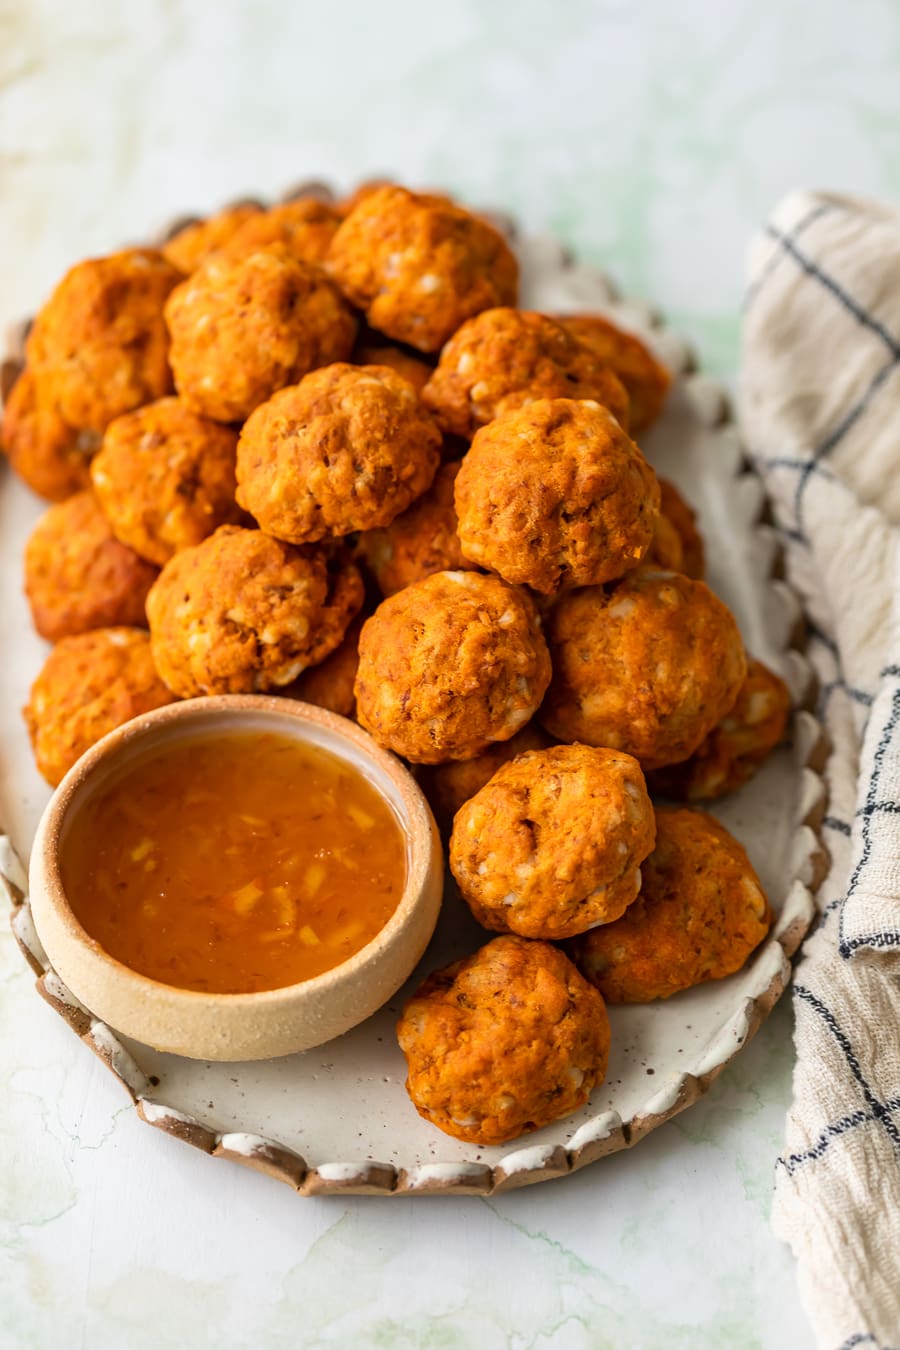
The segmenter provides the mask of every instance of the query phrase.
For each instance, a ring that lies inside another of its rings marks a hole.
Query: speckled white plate
[[[741,973],[656,1005],[611,1008],[612,1050],[608,1077],[580,1112],[509,1145],[481,1148],[452,1140],[419,1118],[404,1091],[405,1066],[393,1033],[399,1005],[426,972],[472,950],[487,939],[456,895],[448,894],[435,937],[410,985],[369,1022],[321,1048],[279,1060],[248,1064],[209,1064],[177,1058],[117,1036],[74,999],[47,963],[33,928],[18,857],[26,857],[48,790],[34,769],[19,710],[47,649],[33,633],[21,589],[20,558],[25,539],[44,506],[0,468],[0,821],[0,869],[13,905],[13,931],[38,977],[37,990],[118,1076],[144,1120],[201,1149],[267,1171],[302,1193],[488,1193],[560,1176],[634,1142],[697,1099],[753,1033],[786,987],[790,958],[813,919],[812,891],[822,880],[828,862],[816,832],[824,809],[822,733],[807,707],[813,690],[810,669],[798,648],[803,627],[798,601],[777,575],[778,547],[766,524],[762,484],[745,464],[723,390],[695,369],[690,351],[646,306],[619,299],[603,274],[576,263],[552,240],[514,238],[522,265],[522,305],[552,312],[599,310],[641,333],[678,377],[665,414],[642,444],[650,459],[697,506],[706,543],[710,583],[736,613],[749,650],[784,674],[795,697],[792,744],[779,750],[746,788],[713,810],[745,845],[778,914],[775,932]]]

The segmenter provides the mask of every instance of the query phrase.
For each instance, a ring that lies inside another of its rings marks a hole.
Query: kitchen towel
[[[900,1350],[900,212],[883,205],[828,193],[794,193],[781,203],[750,249],[739,396],[745,447],[766,483],[784,547],[789,578],[803,596],[809,620],[809,653],[819,678],[819,711],[832,745],[826,773],[829,799],[822,835],[834,862],[819,899],[820,920],[802,953],[794,979],[796,1065],[784,1154],[777,1160],[773,1225],[797,1256],[801,1296],[822,1348]]]

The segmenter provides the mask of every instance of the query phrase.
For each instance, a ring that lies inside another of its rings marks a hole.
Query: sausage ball
[[[361,366],[384,366],[389,367],[412,384],[419,396],[432,375],[432,367],[399,346],[373,340],[371,333],[368,340],[361,340],[357,342],[352,355],[353,362]]]
[[[621,749],[637,757],[645,771],[687,759],[736,701],[746,674],[746,659],[738,627],[730,611],[704,583],[670,572],[644,567],[610,588],[589,587],[564,595],[548,617],[548,633],[554,676],[540,715],[544,726],[559,739]]]
[[[150,562],[162,566],[179,550],[197,544],[222,524],[239,522],[241,514],[235,500],[236,432],[190,411],[179,398],[169,397],[114,420],[107,429],[101,450],[91,465],[91,479],[97,497],[117,538]]]
[[[40,397],[37,383],[29,370],[25,369],[17,380],[5,402],[0,430],[0,443],[14,471],[38,495],[50,501],[61,501],[90,485],[89,460],[100,444],[98,434],[88,431],[80,431],[69,426],[52,406]]]
[[[656,847],[644,864],[641,893],[621,919],[575,938],[567,948],[583,973],[611,1003],[642,1003],[664,998],[705,981],[724,978],[738,970],[769,931],[773,917],[766,895],[744,849],[721,824],[705,813],[684,809],[658,809]]]
[[[491,225],[441,197],[414,193],[397,186],[385,186],[366,193],[345,218],[332,241],[327,267],[348,300],[365,311],[370,326],[425,353],[438,351],[464,321],[484,309],[517,301],[518,263],[502,237]]]
[[[624,429],[628,430],[629,400],[623,384],[595,355],[552,319],[538,313],[510,308],[496,308],[484,311],[461,326],[443,348],[438,365],[423,392],[424,402],[434,411],[443,430],[468,438],[495,418],[540,399],[564,398],[593,400],[608,408]]]
[[[34,321],[26,343],[28,364],[39,385],[41,396],[69,426],[99,433],[115,418],[171,391],[172,376],[169,364],[169,337],[163,316],[165,302],[182,275],[156,250],[135,248],[79,263],[68,272]]]
[[[380,743],[413,762],[426,763],[472,758],[494,742],[508,740],[531,718],[541,702],[550,677],[550,662],[535,606],[528,596],[496,578],[471,572],[438,572],[385,600],[365,624],[360,641],[360,661],[355,688],[359,721]]]
[[[322,662],[308,668],[290,685],[279,692],[285,695],[317,706],[354,720],[356,715],[354,684],[359,662],[359,638],[364,620],[361,612],[352,621],[339,645]]]
[[[299,384],[280,391],[254,412],[241,431],[237,459],[238,503],[252,514],[266,532],[289,542],[303,543],[386,525],[429,487],[440,461],[440,434],[409,383],[387,367],[359,367],[339,362],[307,375]]]
[[[736,790],[746,783],[784,738],[791,707],[790,691],[782,679],[757,659],[750,659],[746,676],[735,704],[687,761],[652,773],[649,781],[653,792],[691,802],[713,800]]]
[[[557,321],[575,338],[594,353],[598,360],[616,374],[628,393],[630,401],[630,427],[632,434],[637,435],[648,429],[661,413],[671,382],[671,375],[639,338],[598,315],[557,315]]]
[[[449,832],[454,816],[463,805],[484,787],[501,767],[527,751],[547,749],[552,743],[551,738],[533,720],[507,741],[495,743],[478,755],[468,760],[449,761],[443,764],[424,766],[417,775],[419,784],[426,796],[438,823]]]
[[[176,232],[161,246],[164,257],[183,274],[188,275],[198,269],[211,255],[220,251],[248,221],[262,214],[262,208],[256,203],[244,202],[226,208],[206,218],[192,222]]]
[[[360,535],[357,547],[383,594],[388,596],[438,571],[463,570],[474,566],[463,557],[457,531],[457,519],[454,501],[454,485],[461,465],[456,462],[442,465],[429,489],[386,527],[367,531]]]
[[[49,508],[30,535],[24,554],[24,586],[36,632],[51,642],[96,628],[119,626],[146,627],[145,601],[159,571],[116,538],[94,495],[84,490]]]
[[[174,290],[165,311],[172,339],[171,360],[176,386],[185,403],[198,414],[226,422],[242,420],[285,385],[292,384],[317,367],[345,359],[352,348],[357,325],[344,300],[317,266],[299,260],[281,244],[233,260],[216,256]]]
[[[330,560],[324,550],[295,548],[256,531],[224,525],[199,545],[177,553],[166,565],[146,600],[154,658],[162,679],[173,692],[183,697],[211,694],[262,692],[289,684],[305,669],[326,657],[340,643],[363,598],[363,583],[353,564]]]
[[[282,244],[297,258],[310,263],[322,263],[327,255],[334,235],[341,221],[341,217],[334,207],[313,198],[300,198],[250,215],[224,244],[222,251],[228,258],[235,259],[274,244]]]
[[[501,1144],[570,1114],[586,1104],[594,1087],[603,1081],[608,1065],[610,1030],[604,1001],[562,952],[547,943],[506,936],[494,939],[475,954],[429,976],[405,1006],[398,1023],[398,1041],[408,1064],[407,1092],[420,1115],[452,1137],[480,1145]]]
[[[703,540],[696,526],[696,514],[688,503],[671,482],[660,477],[659,482],[661,498],[660,513],[653,540],[645,560],[653,563],[664,569],[678,572],[697,580],[702,580],[705,572],[705,552]]]
[[[579,745],[570,745],[526,752],[499,769],[484,788],[461,807],[454,820],[450,844],[449,864],[462,894],[479,923],[492,930],[554,940],[570,937],[618,918],[637,896],[641,882],[641,863],[654,847],[655,818],[639,764],[629,754]]]
[[[615,579],[638,565],[651,544],[659,509],[659,491],[655,474],[613,415],[596,402],[564,399],[542,399],[500,417],[478,431],[456,479],[455,496],[462,552],[469,560],[496,571],[508,582],[527,585],[544,594]]]
[[[158,676],[152,659],[148,632],[124,626],[99,629],[62,639],[51,652],[31,690],[29,705],[23,710],[38,769],[50,785],[55,787],[80,756],[102,737],[129,720],[175,700]]]

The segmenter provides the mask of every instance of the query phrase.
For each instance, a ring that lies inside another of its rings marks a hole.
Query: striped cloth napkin
[[[900,543],[900,211],[838,195],[798,193],[786,198],[751,247],[740,382],[740,408],[746,447],[766,482],[785,549],[788,575],[806,602],[811,656],[820,680],[820,712],[831,739],[824,837],[834,864],[821,894],[819,927],[805,945],[794,983],[796,1065],[785,1152],[777,1161],[773,1224],[798,1257],[801,1296],[822,1348],[900,1347]]]

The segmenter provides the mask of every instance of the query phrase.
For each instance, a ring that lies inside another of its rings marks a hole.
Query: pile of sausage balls
[[[517,309],[517,259],[493,224],[444,197],[380,183],[338,204],[303,197],[269,209],[246,203],[182,228],[158,249],[136,248],[80,263],[65,276],[30,328],[24,366],[5,402],[1,440],[13,469],[51,505],[26,545],[25,584],[37,631],[54,645],[24,710],[40,771],[54,785],[92,742],[131,717],[179,698],[263,691],[311,701],[355,719],[415,770],[449,839],[449,863],[463,899],[493,939],[469,957],[431,975],[405,1007],[398,1026],[412,1100],[422,1116],[459,1140],[498,1144],[580,1108],[605,1076],[610,1045],[606,1003],[651,1001],[736,971],[770,928],[771,908],[743,849],[710,815],[680,805],[655,808],[648,793],[695,804],[738,789],[783,737],[790,703],[783,681],[746,653],[733,615],[703,582],[703,547],[690,506],[650,468],[637,442],[662,411],[670,376],[641,340],[598,315],[554,316]]]

